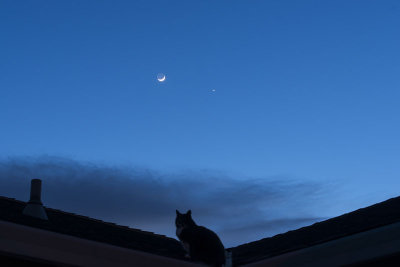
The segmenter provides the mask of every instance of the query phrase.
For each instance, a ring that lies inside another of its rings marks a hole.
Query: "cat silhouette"
[[[210,266],[220,267],[225,264],[225,250],[223,245],[217,234],[203,226],[198,226],[191,217],[191,210],[184,214],[183,214],[176,210],[176,218],[175,222],[176,226],[176,234],[188,254],[187,255],[194,261],[202,262]]]

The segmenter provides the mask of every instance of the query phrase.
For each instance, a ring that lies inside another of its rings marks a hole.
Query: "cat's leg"
[[[183,247],[186,252],[185,256],[186,258],[190,258],[190,247],[189,243],[181,241],[181,243]]]

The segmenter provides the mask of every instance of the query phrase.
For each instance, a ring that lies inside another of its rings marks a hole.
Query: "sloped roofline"
[[[275,236],[244,244],[228,249],[232,254],[234,266],[252,263],[287,253],[295,251],[366,231],[395,223],[400,222],[400,196],[364,208],[305,227]],[[175,239],[150,232],[119,225],[88,217],[55,209],[45,208],[49,216],[49,222],[22,215],[22,210],[26,204],[26,202],[0,196],[0,219],[11,222],[91,240],[168,257],[184,260],[184,252],[179,242]]]
[[[240,245],[229,249],[232,253],[234,265],[243,265],[263,260],[290,252],[306,248],[334,240],[370,230],[400,222],[400,197],[396,197],[352,212],[304,227],[268,238],[264,238],[260,240]]]
[[[0,196],[0,220],[7,221],[13,223],[37,228],[58,233],[77,237],[127,248],[182,260],[188,260],[184,257],[185,253],[179,241],[169,237],[151,232],[120,225],[72,213],[45,207],[49,220],[47,221],[24,215],[22,211],[27,203],[16,199]]]

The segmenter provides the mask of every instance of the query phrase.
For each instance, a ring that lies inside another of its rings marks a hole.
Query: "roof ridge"
[[[61,210],[59,209],[47,207],[48,206],[43,205],[46,211],[54,212],[67,215],[72,216],[94,222],[100,223],[114,227],[134,232],[138,232],[140,233],[167,239],[172,240],[176,240],[176,239],[169,237],[165,235],[155,233],[150,231],[142,230],[137,228],[133,228],[129,226],[124,225],[120,225],[116,223],[110,222],[95,218],[75,213]],[[2,196],[0,194],[0,200],[2,199],[8,201],[17,202],[15,203],[26,205],[28,201],[16,200],[18,199]]]
[[[75,213],[47,207],[45,205],[45,209],[50,211],[59,213],[76,217],[91,221],[92,221],[112,226],[117,228],[121,228],[125,230],[128,230],[145,234],[153,235],[158,236],[163,238],[174,239],[164,235],[155,233],[153,232],[131,227],[130,226],[122,225],[112,222],[110,222],[99,219]]]
[[[309,225],[305,226],[282,233],[277,234],[273,236],[262,238],[258,240],[252,241],[245,243],[239,245],[235,247],[232,247],[231,249],[243,246],[250,244],[257,243],[261,241],[284,235],[288,233],[294,232],[303,229],[307,229],[317,225],[323,224],[327,222],[330,222],[342,219],[351,214],[352,215],[359,213],[357,212],[362,212],[366,210],[369,210],[376,207],[394,200],[400,200],[400,196],[396,197],[394,197],[374,204],[367,206],[348,212],[342,214],[325,220],[316,222]],[[371,229],[375,228],[376,227],[372,227]],[[384,225],[388,225],[386,224],[381,224]]]
[[[288,252],[316,245],[359,233],[400,222],[400,196],[398,196],[349,212],[343,214],[326,220],[314,223],[310,225],[295,229],[269,237],[246,243],[230,248],[233,253],[234,261],[238,264],[243,264],[278,255]]]
[[[21,204],[24,203],[26,204],[27,202],[13,198],[2,196],[0,194],[0,199],[4,199],[5,200],[17,202]]]

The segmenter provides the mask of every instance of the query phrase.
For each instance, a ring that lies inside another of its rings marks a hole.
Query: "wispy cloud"
[[[0,195],[11,197],[27,201],[29,196],[30,179],[39,178],[43,180],[43,203],[48,207],[59,209],[163,234],[174,237],[175,229],[174,225],[175,209],[183,211],[191,209],[195,220],[198,224],[207,226],[217,232],[227,247],[247,242],[320,220],[311,214],[309,207],[323,192],[321,185],[314,183],[302,183],[287,179],[277,178],[253,179],[243,179],[224,176],[218,173],[196,171],[177,173],[163,173],[152,170],[124,167],[113,167],[79,162],[63,158],[49,157],[37,158],[13,158],[0,161]]]

